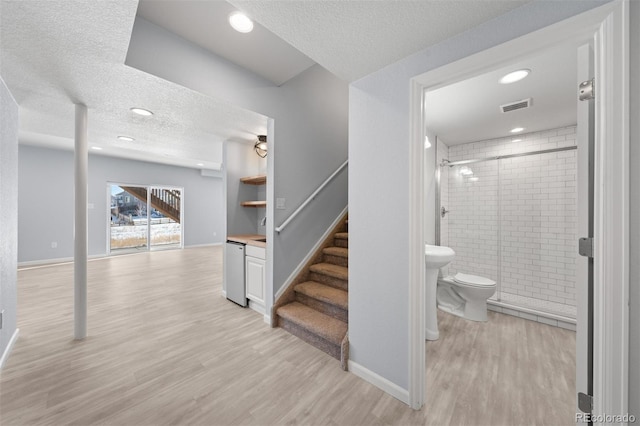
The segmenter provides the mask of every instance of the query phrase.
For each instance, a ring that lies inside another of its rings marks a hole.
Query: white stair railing
[[[348,159],[343,164],[322,183],[301,205],[279,226],[275,228],[275,231],[279,233],[306,207],[310,202],[314,200],[317,195],[327,186],[329,182],[335,178],[348,164]]]

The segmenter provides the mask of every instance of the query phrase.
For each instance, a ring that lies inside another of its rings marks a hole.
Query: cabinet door
[[[264,305],[264,292],[265,270],[265,261],[263,260],[251,257],[246,257],[245,263],[246,283],[246,288],[247,298]]]

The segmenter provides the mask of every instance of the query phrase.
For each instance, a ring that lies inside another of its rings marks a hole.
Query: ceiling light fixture
[[[512,129],[509,131],[512,133],[519,133],[525,130],[525,128],[521,127],[516,127]]]
[[[248,33],[252,31],[254,26],[253,22],[244,14],[240,12],[235,12],[230,15],[228,19],[231,26],[237,31],[241,33]]]
[[[204,165],[204,163],[197,163],[196,165],[199,167],[203,167]]]
[[[260,158],[265,158],[267,155],[267,136],[265,135],[258,135],[258,139],[256,141],[254,145],[254,149],[258,156],[262,157]]]
[[[153,115],[153,112],[150,111],[142,108],[134,107],[129,109],[131,110],[130,111],[136,114],[143,116],[149,116]]]
[[[513,139],[512,142],[520,142],[523,140],[519,138],[516,139]]]
[[[98,151],[103,149],[102,147],[94,146],[92,148],[93,150],[97,150]]]
[[[531,70],[527,69],[519,69],[521,70],[514,71],[505,75],[501,78],[500,77],[499,83],[504,84],[510,84],[521,80],[525,78],[530,74]]]
[[[123,141],[132,142],[135,140],[135,139],[131,137],[122,135],[120,136],[119,136],[116,138]]]

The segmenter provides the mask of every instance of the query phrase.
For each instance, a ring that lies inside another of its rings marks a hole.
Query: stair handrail
[[[334,179],[348,164],[349,160],[346,160],[343,164],[336,169],[306,200],[278,227],[274,228],[276,232],[279,233],[312,201],[313,201],[320,191],[326,187],[330,181]]]

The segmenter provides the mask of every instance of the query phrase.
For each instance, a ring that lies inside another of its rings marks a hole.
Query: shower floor
[[[491,301],[496,301],[531,309],[538,311],[562,316],[574,319],[576,318],[576,307],[564,304],[544,300],[528,297],[507,293],[502,293],[498,299],[496,294],[489,299]]]

